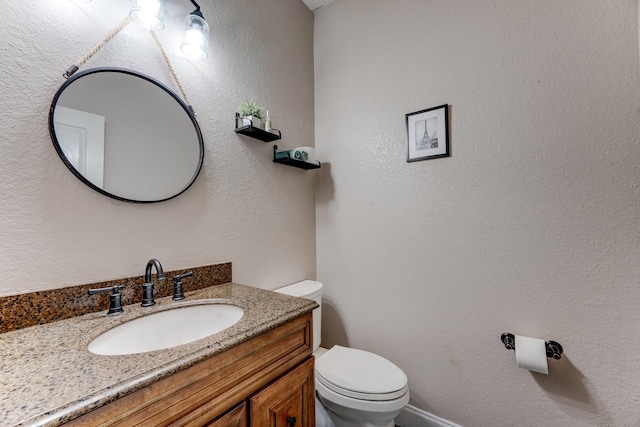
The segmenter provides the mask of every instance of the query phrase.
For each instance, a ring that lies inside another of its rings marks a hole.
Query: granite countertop
[[[186,293],[186,300],[175,302],[169,297],[157,299],[154,307],[124,306],[125,314],[107,318],[106,311],[0,334],[0,426],[57,426],[155,382],[265,332],[314,309],[318,305],[313,301],[237,284],[230,283]],[[220,299],[222,303],[229,303],[244,308],[244,316],[236,324],[221,332],[191,343],[167,349],[133,355],[109,356],[94,355],[87,350],[88,343],[105,331],[132,319],[180,304],[200,299]]]

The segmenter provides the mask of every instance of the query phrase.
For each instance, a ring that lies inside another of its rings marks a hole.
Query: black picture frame
[[[407,162],[411,162],[434,159],[438,158],[449,157],[449,137],[448,114],[449,105],[445,104],[439,106],[406,114],[405,121],[407,136]]]

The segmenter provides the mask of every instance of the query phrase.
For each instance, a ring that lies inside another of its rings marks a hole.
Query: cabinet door
[[[315,427],[315,421],[314,358],[312,357],[301,364],[252,397],[250,403],[251,427]]]
[[[247,416],[246,403],[242,403],[224,415],[213,421],[205,425],[204,427],[247,427]]]

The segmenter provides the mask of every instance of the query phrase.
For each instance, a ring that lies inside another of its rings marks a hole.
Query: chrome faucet
[[[163,269],[161,263],[156,259],[151,259],[147,264],[145,272],[145,281],[143,285],[143,294],[142,299],[141,306],[146,307],[150,306],[155,305],[155,302],[153,294],[154,286],[151,280],[152,268],[155,266],[157,273],[156,279],[160,282],[165,280]]]

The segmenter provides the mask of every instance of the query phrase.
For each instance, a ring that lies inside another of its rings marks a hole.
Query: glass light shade
[[[164,27],[164,0],[131,0],[130,16],[141,25],[145,28],[156,31],[162,30]]]
[[[195,14],[189,14],[185,21],[185,32],[181,47],[182,52],[189,57],[193,59],[205,59],[208,55],[209,31],[209,27],[205,19]]]

